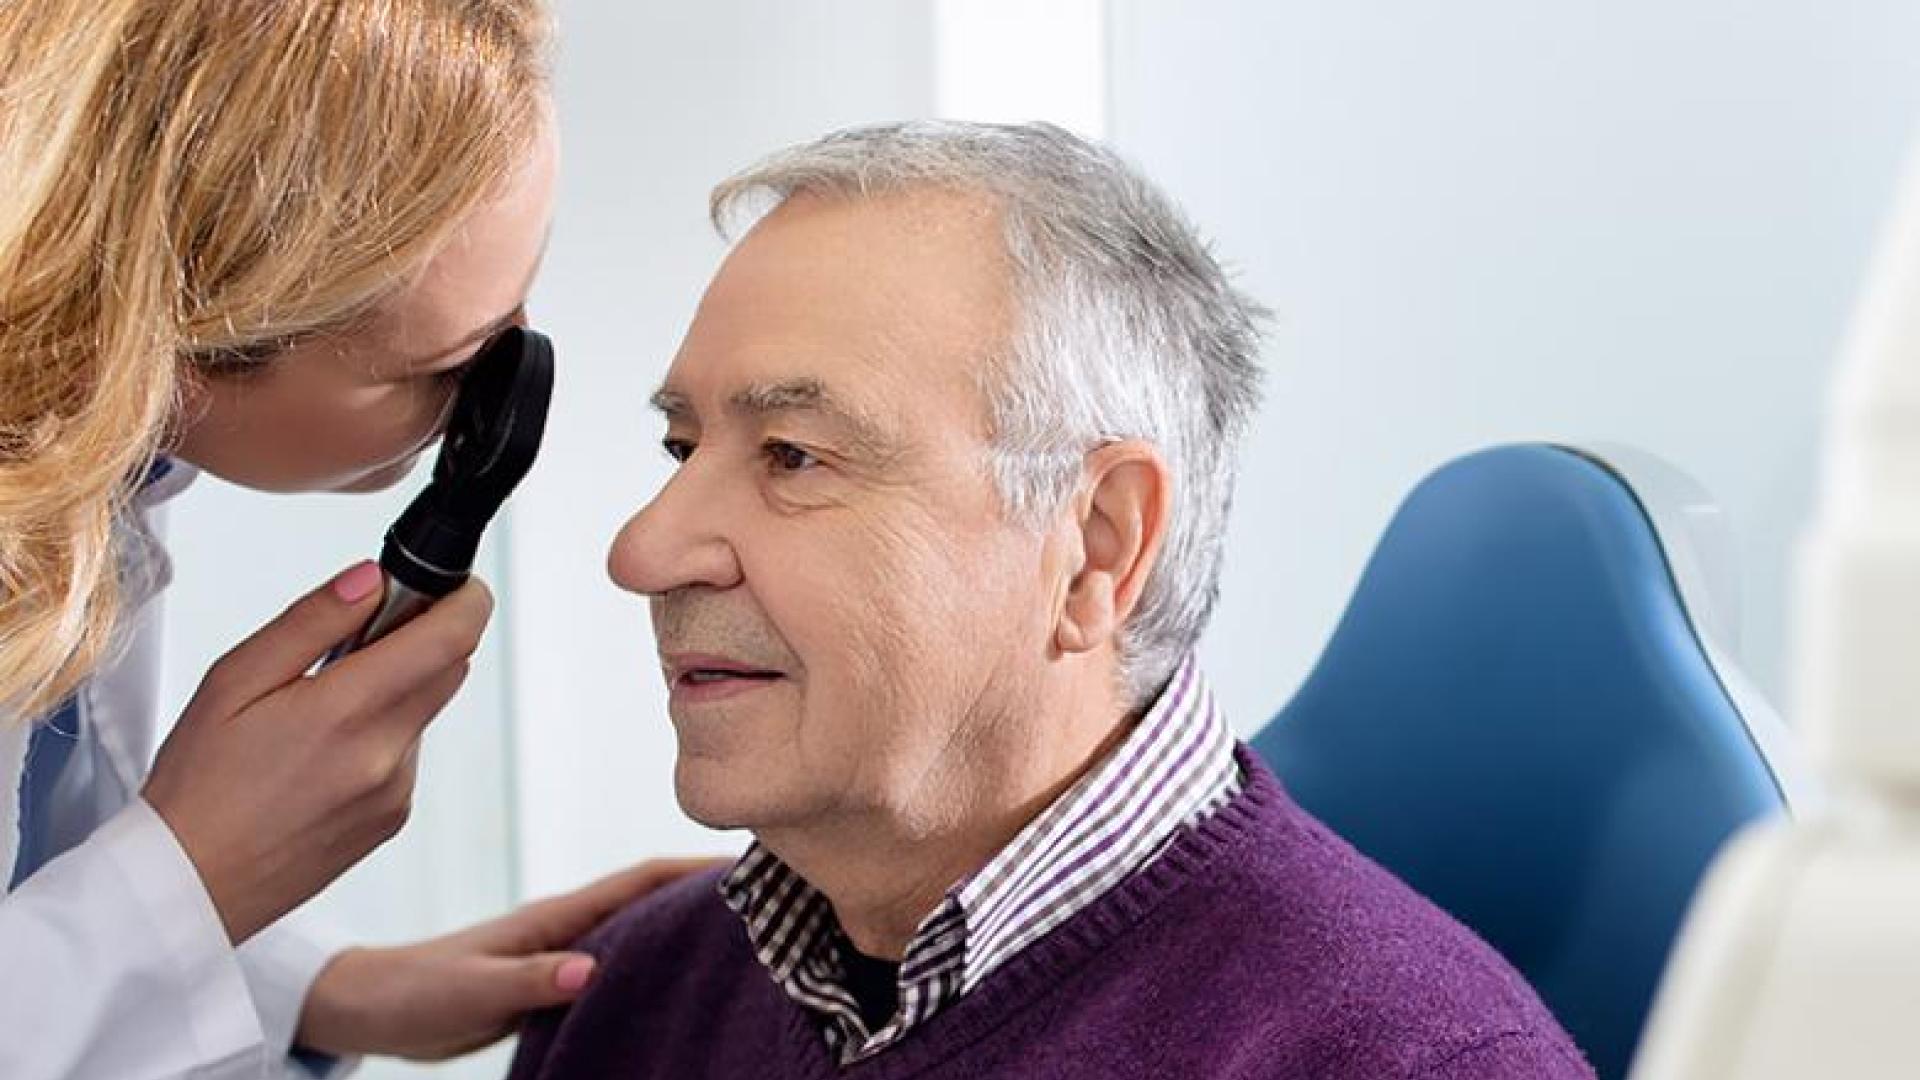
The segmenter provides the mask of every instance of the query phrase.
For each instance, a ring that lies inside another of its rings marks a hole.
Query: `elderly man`
[[[1308,818],[1229,732],[1191,656],[1215,597],[1237,443],[1257,402],[1257,306],[1238,293],[1177,211],[1112,155],[1054,128],[915,123],[854,130],[779,154],[717,189],[715,221],[762,214],[713,281],[656,400],[678,473],[616,539],[609,566],[621,586],[649,597],[678,741],[677,796],[695,820],[753,832],[755,842],[730,872],[691,880],[632,907],[585,943],[602,960],[598,981],[572,1009],[537,1019],[524,1034],[513,1076],[539,1078],[1191,1077],[1542,1080],[1591,1076],[1577,1052],[1524,983],[1489,948]]]

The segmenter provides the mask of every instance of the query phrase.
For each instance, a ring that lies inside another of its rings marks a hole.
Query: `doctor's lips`
[[[716,700],[757,689],[785,677],[783,672],[759,667],[719,655],[699,653],[676,653],[663,656],[663,669],[671,695],[676,698],[695,702]]]

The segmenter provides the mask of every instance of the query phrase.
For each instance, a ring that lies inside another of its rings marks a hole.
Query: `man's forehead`
[[[972,220],[977,204],[935,194],[921,200],[836,201],[798,198],[770,213],[731,253],[708,290],[654,404],[669,416],[712,424],[722,417],[805,412],[896,432],[899,440],[950,420],[970,430],[980,427],[982,366],[1003,348],[1009,327],[1008,281],[995,230],[966,227],[930,231],[922,219],[901,227],[901,218],[931,213]]]
[[[929,233],[971,232],[969,243],[985,242],[985,249],[997,250],[1004,241],[1004,210],[999,200],[985,193],[949,186],[931,184],[906,186],[895,189],[845,192],[798,190],[776,202],[755,220],[746,235],[810,221],[851,235],[879,229],[899,233],[911,241],[924,239]]]

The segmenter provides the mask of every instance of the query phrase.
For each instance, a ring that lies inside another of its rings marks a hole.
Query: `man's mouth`
[[[700,654],[679,654],[664,657],[670,692],[677,698],[693,701],[715,700],[754,689],[779,680],[785,677],[782,671],[755,667],[729,658]]]
[[[683,673],[677,681],[692,685],[711,685],[731,681],[770,681],[783,677],[779,672],[765,671],[749,671],[703,668],[696,668]]]

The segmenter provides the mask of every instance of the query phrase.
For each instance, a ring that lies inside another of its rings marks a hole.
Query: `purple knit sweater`
[[[776,987],[751,952],[740,920],[715,893],[715,874],[692,877],[630,907],[586,939],[602,966],[595,984],[570,1008],[536,1016],[523,1032],[512,1080],[835,1080],[933,1080],[948,1077],[1053,1080],[1167,1080],[1174,1077],[1321,1080],[1591,1080],[1592,1072],[1526,984],[1484,943],[1349,847],[1292,803],[1273,776],[1242,746],[1246,788],[1214,815],[1180,832],[1159,858],[1019,954],[897,1046],[845,1069],[836,1066],[814,1021]]]

